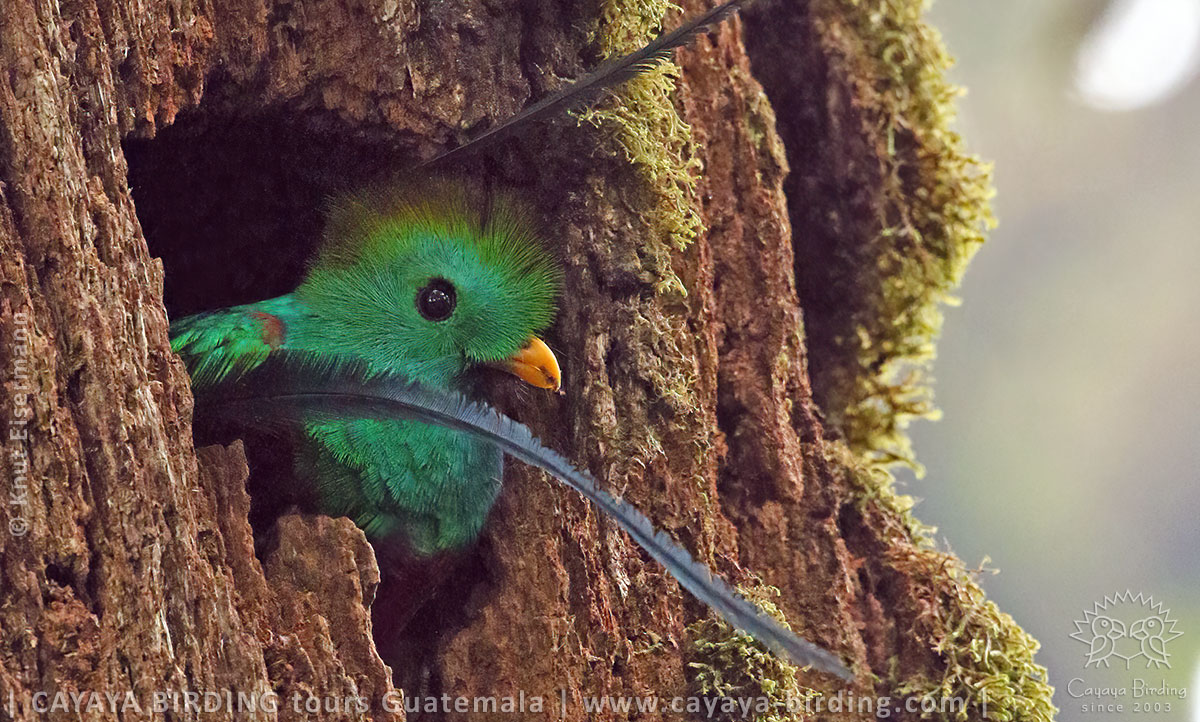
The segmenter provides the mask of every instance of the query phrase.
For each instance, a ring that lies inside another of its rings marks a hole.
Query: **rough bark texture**
[[[611,19],[623,5],[534,0],[171,0],[161,3],[0,1],[0,315],[5,493],[29,490],[7,517],[29,519],[28,534],[0,536],[0,719],[32,717],[33,692],[114,692],[93,719],[117,719],[127,690],[145,707],[154,692],[276,693],[279,718],[300,718],[292,698],[336,701],[320,718],[403,718],[382,705],[396,683],[409,695],[542,697],[549,713],[571,719],[628,719],[632,713],[584,713],[582,700],[595,695],[688,695],[695,692],[693,622],[707,614],[624,536],[576,497],[515,463],[481,545],[411,625],[390,670],[376,653],[366,610],[379,576],[362,535],[346,520],[285,516],[255,558],[241,446],[192,450],[188,380],[168,346],[167,316],[273,296],[295,284],[318,234],[323,197],[410,166],[482,123],[495,122],[598,61],[601,10]],[[783,193],[788,160],[770,107],[751,71],[735,19],[678,54],[682,75],[674,101],[703,164],[692,206],[707,230],[686,248],[658,253],[656,192],[619,151],[611,131],[565,120],[531,130],[457,170],[527,197],[567,270],[567,293],[550,339],[561,352],[566,381],[562,397],[496,389],[496,403],[604,481],[728,578],[755,586],[754,574],[783,593],[775,600],[796,630],[859,665],[858,692],[885,694],[942,679],[958,664],[944,630],[976,612],[961,599],[977,590],[949,555],[929,556],[909,519],[827,435],[808,381],[792,226],[803,221]],[[843,87],[824,72],[807,76],[804,98]],[[861,155],[862,136],[834,133],[825,141]],[[197,720],[201,713],[179,701],[165,717]],[[832,680],[802,673],[804,685],[836,693]],[[673,274],[688,294],[655,291]],[[205,720],[239,717],[222,701]],[[423,718],[488,718],[443,710]],[[346,703],[357,695],[370,701],[365,713]],[[792,61],[820,63],[811,47]],[[802,3],[778,11],[805,17]],[[809,114],[840,111],[828,102]],[[640,719],[679,718],[661,711]]]

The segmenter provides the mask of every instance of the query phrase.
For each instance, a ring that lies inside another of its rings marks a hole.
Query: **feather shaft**
[[[208,388],[197,398],[196,415],[208,414],[243,426],[279,426],[327,418],[370,418],[414,420],[464,431],[493,443],[513,457],[544,470],[576,490],[617,523],[691,593],[735,627],[763,642],[767,647],[796,664],[812,667],[848,681],[854,677],[841,661],[831,653],[795,635],[745,599],[669,537],[629,504],[601,489],[593,477],[573,466],[566,458],[543,445],[527,427],[485,405],[457,393],[424,386],[395,375],[369,375],[359,363],[336,356],[276,351],[263,363],[247,372],[230,374],[230,380]]]
[[[661,35],[640,49],[622,57],[605,61],[594,70],[534,103],[512,117],[455,148],[441,154],[418,166],[424,168],[443,163],[470,150],[478,150],[506,137],[525,123],[539,120],[557,112],[576,109],[595,101],[601,92],[654,68],[660,60],[666,59],[674,49],[685,45],[706,28],[721,22],[752,0],[727,0],[714,8],[688,21],[672,32]]]

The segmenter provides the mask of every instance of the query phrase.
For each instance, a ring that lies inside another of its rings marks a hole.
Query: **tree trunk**
[[[187,376],[169,348],[167,316],[271,297],[295,285],[319,234],[321,205],[331,193],[401,173],[599,63],[703,8],[693,0],[663,19],[666,2],[515,0],[167,0],[161,3],[0,1],[0,366],[7,533],[0,535],[0,719],[56,718],[244,719],[251,705],[270,718],[403,719],[400,686],[425,719],[510,718],[455,709],[483,697],[524,706],[524,717],[680,719],[681,713],[586,712],[587,701],[602,695],[756,697],[824,692],[818,718],[874,719],[875,709],[828,709],[841,684],[752,653],[580,498],[514,462],[481,544],[381,660],[366,610],[379,578],[369,546],[349,520],[285,516],[255,556],[241,445],[193,450]],[[458,164],[455,174],[524,196],[567,271],[566,293],[550,339],[565,363],[563,396],[495,391],[495,403],[638,507],[719,573],[777,606],[796,631],[857,665],[857,695],[937,695],[964,699],[962,718],[1047,719],[1054,714],[1034,641],[988,602],[957,558],[934,549],[877,462],[905,455],[898,429],[920,388],[893,381],[897,367],[918,357],[936,332],[936,302],[955,282],[986,221],[986,177],[948,130],[942,51],[918,17],[917,0],[765,3],[680,50],[678,84],[660,73],[633,82],[578,121],[562,117]]]

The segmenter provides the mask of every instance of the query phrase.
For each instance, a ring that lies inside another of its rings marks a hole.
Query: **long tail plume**
[[[674,31],[661,35],[642,48],[625,56],[606,61],[590,72],[559,90],[530,105],[512,117],[461,145],[422,164],[421,169],[443,163],[470,150],[479,150],[509,135],[525,123],[542,119],[551,114],[580,108],[596,100],[602,92],[651,69],[661,60],[669,58],[672,51],[691,42],[693,38],[710,26],[718,24],[753,0],[729,0],[685,23]]]
[[[398,376],[370,374],[360,363],[340,357],[278,350],[253,369],[231,373],[224,380],[206,388],[196,399],[196,415],[259,430],[284,430],[313,420],[361,418],[406,419],[457,429],[494,443],[512,457],[545,470],[575,490],[614,520],[691,593],[729,622],[793,663],[814,668],[848,681],[854,679],[846,666],[833,654],[793,634],[741,596],[631,506],[601,489],[595,479],[540,442],[528,428],[491,408],[454,392],[433,389]]]

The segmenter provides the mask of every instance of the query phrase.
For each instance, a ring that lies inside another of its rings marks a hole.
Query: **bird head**
[[[1126,632],[1124,624],[1119,620],[1102,615],[1094,617],[1091,626],[1094,637],[1107,637],[1114,640],[1125,636]]]
[[[1129,636],[1137,639],[1142,640],[1161,635],[1164,628],[1163,621],[1156,616],[1150,616],[1133,623],[1130,627]]]
[[[533,235],[529,220],[511,200],[474,194],[460,185],[435,180],[426,185],[371,190],[335,202],[328,217],[324,243],[297,293],[320,317],[320,334],[332,345],[361,358],[374,368],[400,372],[422,382],[445,386],[474,365],[501,367],[537,387],[558,389],[561,375],[554,354],[538,336],[553,320],[562,277],[561,267]]]

